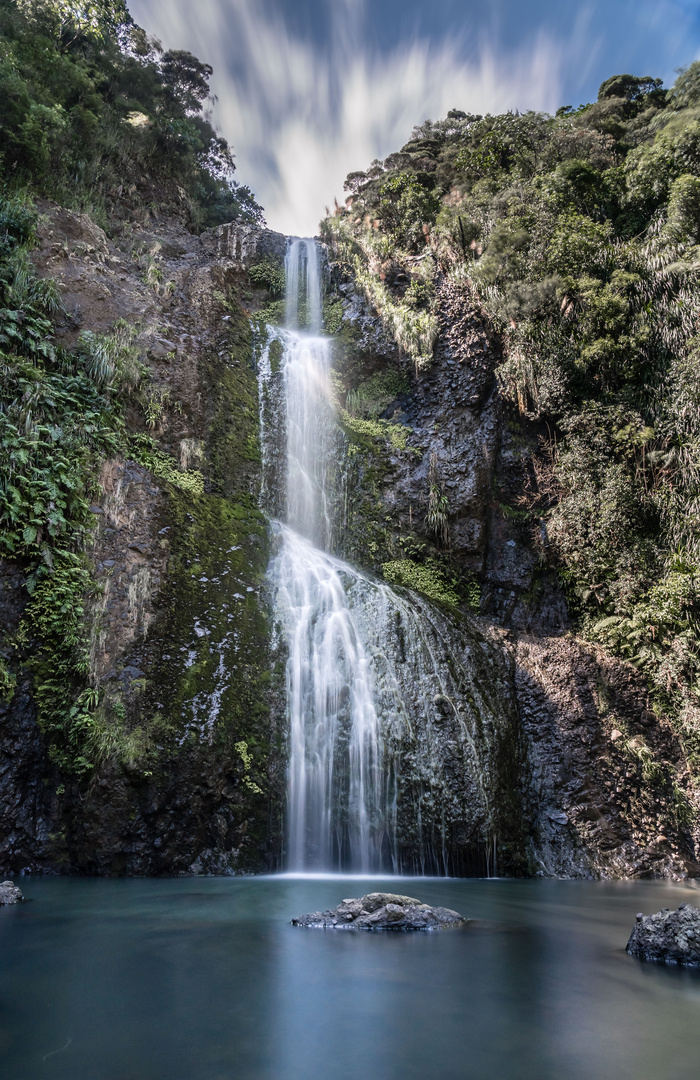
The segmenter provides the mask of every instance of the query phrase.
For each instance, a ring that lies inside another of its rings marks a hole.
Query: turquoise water
[[[624,946],[638,910],[649,912],[686,901],[700,905],[700,889],[651,883],[530,882],[426,879],[379,880],[259,878],[253,879],[103,880],[23,879],[27,904],[0,910],[0,1076],[14,1080],[462,1080],[697,1080],[700,1075],[700,973],[641,964],[625,955]],[[457,909],[477,921],[464,931],[412,935],[335,933],[290,927],[292,916],[336,904],[340,899],[384,888]]]

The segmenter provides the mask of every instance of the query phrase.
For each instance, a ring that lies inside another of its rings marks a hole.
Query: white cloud
[[[136,20],[171,48],[186,48],[214,66],[213,89],[218,98],[214,119],[236,152],[238,181],[249,184],[264,207],[270,226],[288,234],[313,234],[326,205],[343,196],[342,185],[346,174],[402,146],[414,125],[427,118],[440,119],[452,106],[477,113],[533,108],[552,111],[559,105],[564,65],[576,64],[582,82],[597,50],[589,38],[586,9],[580,9],[567,45],[540,33],[523,42],[516,53],[500,54],[491,42],[463,37],[437,43],[420,40],[397,42],[392,51],[380,53],[367,46],[364,0],[332,0],[330,37],[324,49],[302,37],[292,36],[279,11],[257,0],[132,0],[130,7]]]

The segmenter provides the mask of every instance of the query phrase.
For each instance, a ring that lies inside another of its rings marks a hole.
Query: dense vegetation
[[[169,213],[182,219],[195,229],[234,219],[259,222],[263,213],[248,189],[233,182],[234,161],[228,144],[216,133],[203,109],[208,99],[211,68],[186,51],[165,50],[133,23],[123,0],[0,0],[0,170],[5,186],[21,187],[70,207],[87,209],[104,225],[135,212]]]
[[[105,718],[98,687],[90,682],[87,608],[97,596],[93,570],[85,553],[95,519],[89,507],[100,495],[97,483],[101,461],[126,451],[162,479],[192,496],[202,493],[202,476],[197,470],[181,471],[172,457],[158,450],[146,430],[129,436],[124,416],[130,402],[142,418],[141,428],[152,428],[153,396],[148,394],[148,373],[133,342],[135,328],[117,324],[108,336],[83,332],[71,351],[56,344],[55,325],[64,313],[56,284],[37,276],[30,257],[37,240],[36,198],[52,198],[67,206],[87,210],[109,229],[118,229],[120,221],[144,213],[171,214],[195,229],[224,220],[261,221],[261,211],[248,190],[233,183],[231,151],[202,114],[211,69],[186,52],[166,52],[136,28],[120,0],[85,2],[0,0],[0,435],[0,555],[23,569],[29,598],[18,632],[10,640],[0,634],[0,697],[7,701],[16,691],[18,661],[32,671],[39,724],[46,735],[53,761],[68,773],[87,774],[108,751],[130,756],[129,736]]]
[[[497,372],[503,392],[533,430],[550,430],[533,455],[531,481],[518,509],[532,525],[532,543],[539,546],[542,563],[557,567],[582,632],[628,657],[648,673],[657,704],[677,717],[691,758],[700,766],[700,628],[697,615],[700,578],[700,285],[700,63],[693,63],[667,92],[658,79],[618,75],[603,83],[596,102],[576,108],[562,107],[554,117],[536,113],[475,116],[453,109],[443,121],[423,123],[400,151],[347,178],[348,201],[321,225],[339,260],[350,269],[416,367],[429,363],[438,331],[437,294],[445,276],[463,283],[503,338],[506,358]]]
[[[138,381],[138,373],[128,349],[86,335],[80,348],[70,353],[52,343],[53,322],[62,306],[53,282],[38,280],[28,257],[37,217],[21,200],[4,200],[0,215],[0,554],[24,567],[30,598],[14,649],[32,644],[37,703],[44,728],[55,743],[59,761],[66,755],[66,740],[75,752],[90,724],[90,710],[98,695],[87,685],[87,649],[83,617],[92,579],[81,549],[91,520],[90,501],[99,458],[116,453],[123,438],[123,422],[114,398],[117,391]],[[14,677],[10,675],[6,657],[0,657],[0,680],[5,697],[12,694]],[[71,754],[82,762],[82,752]]]

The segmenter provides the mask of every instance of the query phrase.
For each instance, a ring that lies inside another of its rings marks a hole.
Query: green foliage
[[[91,574],[81,557],[64,550],[54,552],[52,572],[43,574],[35,588],[23,618],[17,640],[19,648],[35,645],[27,664],[34,677],[34,699],[36,704],[39,726],[48,738],[51,758],[63,770],[81,775],[91,770],[94,764],[86,755],[84,740],[93,722],[93,713],[98,700],[97,692],[86,685],[89,671],[89,660],[85,630],[85,604],[92,587]]]
[[[548,123],[546,118],[534,112],[522,114],[507,113],[496,117],[475,118],[475,123],[470,127],[465,145],[457,155],[455,163],[457,170],[475,178],[494,177],[506,173],[512,173],[522,177],[531,175],[535,172],[541,155],[547,141]]]
[[[89,506],[90,466],[94,455],[114,454],[120,445],[122,422],[111,398],[114,380],[125,371],[119,364],[119,347],[111,348],[103,337],[96,352],[96,341],[84,337],[79,348],[73,355],[55,347],[51,339],[52,319],[59,307],[54,285],[36,279],[23,249],[17,245],[0,263],[0,434],[0,551],[12,558],[29,560],[33,566],[52,566],[52,552],[63,545],[71,547],[90,521]]]
[[[402,586],[422,593],[432,600],[452,606],[457,606],[459,602],[459,597],[452,583],[447,580],[442,569],[437,565],[430,563],[421,564],[409,559],[402,559],[389,562],[382,565],[382,571],[384,578],[389,584]]]
[[[439,331],[437,318],[428,312],[414,311],[405,304],[396,301],[386,286],[358,261],[355,265],[355,276],[358,283],[378,312],[388,333],[414,362],[417,369],[426,368],[431,362]]]
[[[186,51],[165,51],[134,25],[122,0],[24,0],[0,0],[0,98],[4,104],[0,117],[0,177],[66,204],[118,216],[138,189],[148,188],[156,202],[188,216],[190,225],[201,227],[231,220],[260,221],[263,213],[248,189],[233,182],[234,161],[228,145],[215,132],[202,110],[209,93],[211,68]]]
[[[138,331],[124,320],[119,320],[109,334],[96,334],[90,331],[81,331],[77,353],[82,361],[85,372],[96,385],[103,388],[108,386],[126,397],[138,387],[147,372],[147,367],[140,361],[140,349],[132,343]]]
[[[234,749],[239,756],[243,764],[244,773],[243,782],[246,787],[254,794],[262,795],[263,792],[259,785],[253,781],[250,774],[253,760],[246,741],[240,741],[235,744]]]
[[[440,206],[439,197],[425,187],[415,175],[403,173],[393,177],[385,182],[381,187],[377,212],[383,223],[384,227],[396,243],[410,251],[418,250],[426,241],[426,236],[430,226],[434,221]]]
[[[661,131],[653,142],[642,144],[630,153],[625,164],[625,172],[628,201],[642,204],[650,212],[658,208],[668,197],[673,181],[686,174],[698,175],[700,171],[700,122],[693,121],[676,133]]]
[[[14,644],[19,658],[29,655],[26,662],[33,675],[39,725],[47,737],[52,759],[64,770],[84,774],[94,766],[87,740],[94,726],[97,694],[88,684],[89,663],[85,626],[85,606],[95,589],[87,563],[79,553],[94,519],[90,511],[96,466],[101,458],[117,454],[123,445],[123,424],[117,390],[127,395],[141,374],[131,330],[119,325],[113,335],[82,334],[77,349],[70,354],[53,343],[53,321],[61,306],[54,283],[37,279],[27,256],[36,218],[30,206],[17,199],[0,201],[0,500],[0,553],[24,567],[30,597]],[[15,678],[3,660],[0,691],[11,693]]]
[[[179,490],[194,496],[202,495],[204,491],[204,475],[197,469],[181,469],[174,457],[157,449],[153,441],[149,436],[139,435],[131,438],[129,446],[131,456],[152,472],[154,476],[171,484]]]
[[[256,285],[266,288],[271,299],[278,299],[285,295],[285,273],[282,261],[271,256],[266,257],[250,267],[248,272],[250,280]]]
[[[143,775],[150,776],[150,771],[142,766],[149,764],[154,749],[153,737],[158,724],[130,726],[126,723],[125,709],[121,702],[117,701],[105,706],[100,705],[85,718],[80,747],[84,764],[82,770],[86,773],[110,760],[132,771],[140,767]]]
[[[449,527],[448,523],[449,509],[449,501],[444,490],[444,486],[439,483],[437,464],[437,456],[434,452],[431,456],[428,474],[428,483],[429,487],[426,523],[429,530],[435,537],[437,543],[445,547],[449,546]]]
[[[442,202],[431,214],[427,248],[440,271],[465,285],[500,335],[505,353],[497,374],[503,393],[524,416],[549,426],[549,447],[526,510],[545,525],[538,530],[541,560],[558,571],[581,630],[635,662],[647,675],[656,697],[680,719],[689,753],[700,753],[700,679],[696,665],[700,646],[695,582],[700,561],[700,351],[697,322],[700,296],[700,61],[681,71],[670,92],[651,76],[615,75],[601,85],[597,100],[575,109],[565,105],[554,117],[532,113],[479,117],[453,111],[443,120],[422,124],[400,151],[347,178],[348,204],[322,225],[336,259],[353,275],[397,341],[414,337],[411,347],[402,346],[420,367],[428,362],[433,349],[429,325],[413,328],[406,313],[431,315],[420,289],[394,286],[397,265],[412,282],[419,261],[405,256],[406,236],[417,240],[415,211],[401,202],[404,192],[429,192]],[[439,537],[447,516],[441,485],[434,479],[428,489],[429,530]],[[348,412],[369,416],[357,391],[348,398]]]
[[[16,674],[10,670],[4,657],[0,654],[0,702],[8,703],[12,700],[15,691],[17,679]]]
[[[647,672],[661,699],[672,705],[678,705],[685,697],[683,687],[688,688],[697,697],[700,691],[700,568],[693,562],[679,555],[671,561],[661,580],[650,588],[626,615],[612,615],[594,624],[592,634],[594,638],[610,646]]]
[[[372,448],[374,444],[388,440],[395,451],[402,452],[407,449],[407,440],[412,431],[408,426],[379,419],[362,419],[351,415],[346,410],[341,409],[338,414],[339,424],[353,442]]]
[[[700,61],[695,61],[688,66],[680,69],[677,80],[668,95],[669,105],[674,109],[680,110],[700,105]]]
[[[324,301],[323,314],[323,323],[325,332],[330,335],[334,336],[340,333],[344,315],[342,302],[340,299],[334,300],[327,297]]]
[[[409,389],[409,381],[406,373],[389,367],[378,371],[359,385],[356,389],[348,392],[346,402],[346,409],[350,416],[356,416],[375,419],[401,394],[407,393]]]

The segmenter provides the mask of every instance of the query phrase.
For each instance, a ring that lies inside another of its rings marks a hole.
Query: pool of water
[[[637,912],[700,902],[698,888],[649,883],[407,879],[295,879],[281,877],[244,879],[115,880],[23,879],[27,903],[0,911],[0,1076],[13,1080],[455,1080],[696,1080],[700,1075],[700,973],[642,964],[623,951]],[[291,927],[291,917],[378,889],[398,891],[458,910],[476,920],[467,929],[434,934],[341,933]]]

